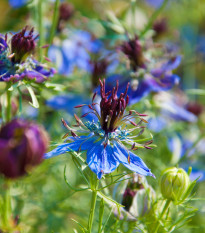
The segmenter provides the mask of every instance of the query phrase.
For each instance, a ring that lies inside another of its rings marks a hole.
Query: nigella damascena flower
[[[150,145],[153,140],[149,141],[142,145],[137,142],[137,137],[144,131],[144,127],[140,124],[147,121],[141,117],[145,116],[135,111],[129,111],[129,113],[125,114],[125,109],[129,100],[127,94],[129,83],[124,93],[121,93],[119,97],[117,96],[118,84],[112,90],[112,92],[105,92],[105,81],[100,81],[101,93],[100,109],[98,112],[96,108],[98,104],[94,102],[96,94],[94,94],[92,104],[88,105],[90,112],[85,113],[82,117],[86,117],[90,113],[96,114],[99,122],[91,121],[83,122],[80,118],[75,115],[76,121],[82,132],[88,135],[77,136],[78,131],[69,127],[63,119],[62,121],[65,127],[70,131],[72,136],[68,138],[65,142],[53,150],[45,154],[45,158],[50,158],[64,153],[70,151],[87,151],[87,163],[91,170],[95,173],[99,179],[105,174],[113,172],[119,165],[121,163],[129,169],[142,175],[154,176],[153,175],[150,170],[140,158],[125,147],[124,143],[130,145],[132,151],[140,147],[144,148],[151,149]],[[131,129],[127,127],[127,123],[131,123],[133,127]],[[135,123],[132,119],[139,118],[139,123]],[[82,107],[86,105],[79,105],[75,107]],[[64,136],[67,137],[68,133]]]
[[[36,47],[36,40],[38,35],[34,36],[34,30],[33,28],[29,31],[26,26],[23,30],[18,33],[14,34],[10,39],[7,33],[6,36],[0,35],[0,81],[7,81],[5,82],[11,81],[15,82],[24,79],[35,80],[35,82],[40,83],[48,79],[48,77],[53,75],[54,71],[53,69],[46,69],[45,65],[39,63],[38,61],[34,60],[32,56],[35,51]]]
[[[4,175],[5,177],[10,178],[16,178],[25,175],[30,168],[37,165],[41,163],[43,159],[43,156],[47,148],[48,144],[48,139],[47,135],[43,129],[39,126],[33,123],[18,119],[15,119],[3,126],[0,130],[0,173]]]
[[[167,46],[151,44],[149,48],[145,46],[143,48],[137,37],[124,43],[121,50],[129,59],[130,66],[128,67],[128,71],[126,75],[113,74],[107,78],[107,83],[111,86],[107,88],[110,90],[114,81],[119,79],[119,88],[120,92],[124,87],[125,83],[130,82],[130,88],[128,92],[130,99],[130,105],[140,101],[143,97],[147,96],[150,92],[157,92],[166,91],[170,89],[179,83],[180,79],[178,75],[172,73],[172,71],[178,67],[181,61],[181,56],[175,54],[174,48],[170,49]]]

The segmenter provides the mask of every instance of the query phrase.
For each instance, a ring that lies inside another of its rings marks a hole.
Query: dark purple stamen
[[[27,32],[27,27],[25,27],[22,31],[14,35],[11,39],[11,52],[15,54],[12,58],[12,61],[20,63],[20,62],[24,61],[27,56],[34,52],[36,45],[35,39],[36,40],[38,36],[38,35],[34,37],[33,32],[34,32],[34,28]]]
[[[105,80],[103,80],[103,83],[100,79],[101,93],[101,103],[100,101],[101,116],[100,121],[102,129],[107,133],[115,131],[118,127],[119,126],[119,122],[122,118],[129,99],[128,98],[127,93],[129,86],[129,82],[125,91],[125,92],[120,94],[120,97],[117,96],[118,86],[119,88],[119,82],[117,81],[116,87],[113,88],[112,91],[105,93]]]

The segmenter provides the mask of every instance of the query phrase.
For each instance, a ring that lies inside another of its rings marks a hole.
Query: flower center
[[[34,30],[33,28],[29,31],[27,31],[27,27],[25,27],[22,31],[14,35],[11,39],[11,51],[14,55],[12,58],[12,62],[17,63],[19,63],[25,61],[28,56],[34,52],[36,45],[35,41],[38,36],[38,34],[35,38],[33,34]]]
[[[117,81],[116,87],[113,88],[112,91],[105,93],[105,80],[103,80],[103,83],[100,79],[101,93],[100,112],[101,112],[100,121],[101,126],[102,128],[105,132],[107,134],[110,132],[114,132],[119,126],[123,117],[124,111],[129,101],[129,98],[127,94],[129,83],[128,84],[126,89],[125,92],[120,94],[120,97],[117,97],[117,93],[119,85],[119,82]]]

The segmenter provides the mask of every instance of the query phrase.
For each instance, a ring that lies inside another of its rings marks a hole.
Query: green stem
[[[99,222],[98,229],[98,233],[101,233],[102,231],[103,218],[104,210],[104,200],[102,197],[101,201],[99,213]]]
[[[8,180],[6,183],[5,181],[5,190],[3,198],[2,213],[2,224],[4,229],[8,229],[10,228],[11,212],[11,201],[10,188],[10,184]]]
[[[160,220],[161,220],[163,216],[166,212],[171,202],[171,200],[167,200],[162,211],[160,215],[156,226],[154,231],[153,232],[153,233],[157,233],[158,229],[160,225]]]
[[[9,89],[11,86],[9,82],[7,85],[7,92],[6,93],[7,97],[7,101],[6,116],[6,122],[9,122],[11,119],[11,91],[9,91]]]
[[[58,22],[59,10],[60,0],[56,0],[55,3],[53,17],[51,29],[50,33],[49,42],[50,46],[52,44],[56,29]]]
[[[91,186],[92,192],[91,205],[89,218],[88,223],[88,233],[91,233],[92,232],[92,228],[94,216],[96,203],[97,197],[97,196],[98,180],[96,176],[94,174],[92,175],[93,177]]]
[[[153,23],[156,19],[160,13],[162,11],[163,11],[167,4],[169,0],[164,0],[164,1],[158,9],[153,13],[148,22],[146,26],[142,32],[141,31],[140,38],[141,38],[145,35],[148,30],[152,27]]]
[[[39,58],[40,62],[42,61],[43,57],[43,52],[42,47],[44,43],[43,25],[42,20],[43,22],[43,11],[42,4],[43,0],[38,0],[38,28],[40,36],[39,39]]]

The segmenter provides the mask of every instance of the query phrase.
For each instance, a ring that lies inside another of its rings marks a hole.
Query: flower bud
[[[127,56],[130,62],[131,68],[135,71],[136,71],[140,68],[145,68],[143,52],[140,42],[137,36],[135,36],[135,38],[131,40],[124,42],[121,47],[121,51]]]
[[[33,166],[40,164],[42,162],[43,156],[46,151],[48,144],[48,139],[47,135],[43,129],[39,126],[33,123],[18,119],[15,119],[10,122],[2,127],[0,130],[0,173],[9,178],[16,178],[25,175],[29,169]]]
[[[21,62],[25,60],[28,56],[34,52],[36,45],[36,41],[35,43],[36,37],[33,36],[34,31],[33,27],[30,31],[27,31],[27,27],[25,27],[22,31],[12,36],[11,41],[11,50],[14,55],[12,59],[13,62]]]
[[[115,187],[115,189],[114,198],[125,207],[121,209],[121,214],[120,218],[122,219],[125,217],[129,220],[135,220],[139,217],[141,217],[145,215],[145,214],[149,212],[151,206],[151,202],[154,200],[155,194],[155,193],[151,186],[148,185],[146,180],[145,177],[142,177],[136,174],[133,178],[120,183],[120,184]]]
[[[190,180],[188,175],[182,168],[178,168],[174,167],[173,168],[169,168],[164,171],[161,177],[160,185],[161,189],[161,192],[164,198],[169,199],[173,201],[178,201],[182,199],[188,188],[190,183]]]

